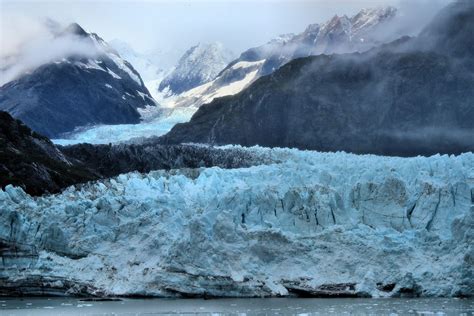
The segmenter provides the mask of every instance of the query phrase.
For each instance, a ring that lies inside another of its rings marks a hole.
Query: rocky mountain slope
[[[473,269],[474,155],[394,158],[333,153],[326,154],[296,150],[251,148],[241,150],[272,163],[266,165],[229,170],[217,168],[159,171],[143,174],[133,173],[67,190],[60,194],[31,198],[20,189],[9,186],[0,194],[0,295],[107,295],[181,297],[253,297],[270,296],[343,297],[474,296]]]
[[[303,32],[299,34],[290,34],[282,35],[261,46],[247,50],[241,54],[239,58],[233,61],[212,81],[188,91],[182,95],[175,103],[182,107],[191,106],[196,107],[209,102],[218,97],[237,94],[260,77],[271,73],[290,61],[297,58],[323,54],[346,53],[358,51],[363,52],[381,43],[395,39],[393,34],[389,35],[384,30],[389,28],[397,15],[397,10],[392,7],[381,7],[370,9],[364,9],[352,17],[342,16],[335,16],[324,24],[312,24]]]
[[[47,192],[58,192],[63,188],[76,183],[83,182],[99,178],[94,173],[84,168],[76,166],[72,159],[67,158],[49,139],[34,132],[18,120],[13,119],[8,113],[0,111],[0,187],[3,188],[8,185],[14,185],[23,188],[28,194],[37,195]]]
[[[471,104],[474,97],[474,61],[473,54],[474,4],[469,1],[458,1],[442,11],[417,39],[404,38],[362,54],[326,55],[298,59],[289,63],[271,75],[259,79],[246,90],[235,96],[218,99],[200,108],[189,123],[176,125],[162,140],[166,143],[195,142],[202,143],[256,145],[303,148],[324,151],[345,151],[391,155],[410,155],[442,153],[457,153],[474,150],[474,109]]]
[[[141,118],[138,109],[156,105],[137,71],[96,34],[85,32],[78,24],[72,24],[65,30],[54,35],[51,46],[63,49],[61,43],[65,42],[68,48],[81,47],[88,52],[70,52],[65,56],[58,57],[52,61],[30,70],[0,87],[0,109],[8,112],[16,118],[20,119],[35,131],[46,136],[56,138],[61,134],[73,131],[77,127],[102,124],[139,123]]]
[[[159,87],[160,90],[168,89],[170,94],[178,94],[213,80],[227,65],[232,59],[232,53],[226,50],[221,43],[216,43],[206,44],[201,43],[190,48],[180,59],[174,71],[164,78]]]

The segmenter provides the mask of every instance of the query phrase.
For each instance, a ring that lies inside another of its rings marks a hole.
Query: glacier
[[[111,179],[68,188],[60,194],[32,198],[17,187],[7,186],[0,194],[0,294],[96,295],[180,297],[332,296],[355,297],[446,296],[472,296],[474,292],[474,153],[468,153],[457,156],[443,156],[403,158],[304,151],[292,149],[245,148],[226,146],[240,149],[260,158],[266,164],[237,169],[203,168],[124,174]]]
[[[187,122],[191,119],[192,115],[197,111],[197,107],[179,107],[175,108],[165,107],[149,107],[139,110],[143,122],[136,124],[100,125],[77,129],[73,132],[63,136],[63,138],[51,139],[54,144],[65,146],[83,143],[98,144],[106,144],[131,143],[146,139],[146,138],[162,136],[171,130],[176,124]]]

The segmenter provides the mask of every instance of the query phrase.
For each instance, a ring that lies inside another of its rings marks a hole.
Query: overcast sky
[[[422,17],[431,13],[451,0],[230,0],[163,0],[145,1],[101,0],[97,1],[81,0],[46,1],[34,0],[0,0],[1,28],[2,43],[9,36],[21,34],[28,19],[49,17],[64,23],[76,21],[89,31],[97,33],[106,40],[118,38],[131,44],[137,51],[146,52],[152,50],[172,51],[180,53],[199,42],[221,41],[227,48],[238,54],[248,48],[262,44],[280,34],[302,32],[308,24],[325,21],[336,14],[353,15],[363,8],[385,5],[402,6]]]

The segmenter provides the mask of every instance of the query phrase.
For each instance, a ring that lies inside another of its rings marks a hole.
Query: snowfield
[[[265,60],[253,62],[239,62],[230,67],[222,72],[222,74],[215,79],[209,82],[182,93],[170,100],[169,105],[176,108],[182,107],[197,108],[202,105],[212,102],[214,99],[226,96],[237,94],[254,82],[258,78],[258,74],[264,64]],[[234,78],[239,71],[243,71],[245,75],[241,78]]]
[[[110,180],[69,188],[61,194],[32,198],[21,190],[10,186],[0,193],[0,251],[2,258],[0,273],[0,292],[49,293],[170,296],[285,296],[291,294],[317,296],[457,296],[474,294],[474,154],[410,158],[395,158],[254,147],[245,150],[264,158],[269,164],[240,169],[227,170],[215,168],[125,174]]]

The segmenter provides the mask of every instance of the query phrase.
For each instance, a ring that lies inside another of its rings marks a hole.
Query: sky
[[[249,48],[260,45],[281,34],[302,32],[310,24],[326,21],[336,14],[350,16],[357,13],[361,8],[389,5],[405,8],[405,12],[414,15],[414,22],[421,23],[432,15],[442,6],[452,0],[140,0],[136,1],[126,0],[65,0],[61,1],[21,0],[0,0],[0,38],[2,50],[6,51],[9,42],[20,41],[22,35],[38,26],[32,21],[48,17],[63,23],[77,22],[88,31],[97,33],[106,40],[119,39],[128,43],[137,51],[144,53],[154,51],[176,55],[176,59],[188,48],[200,42],[220,41],[237,55]]]

